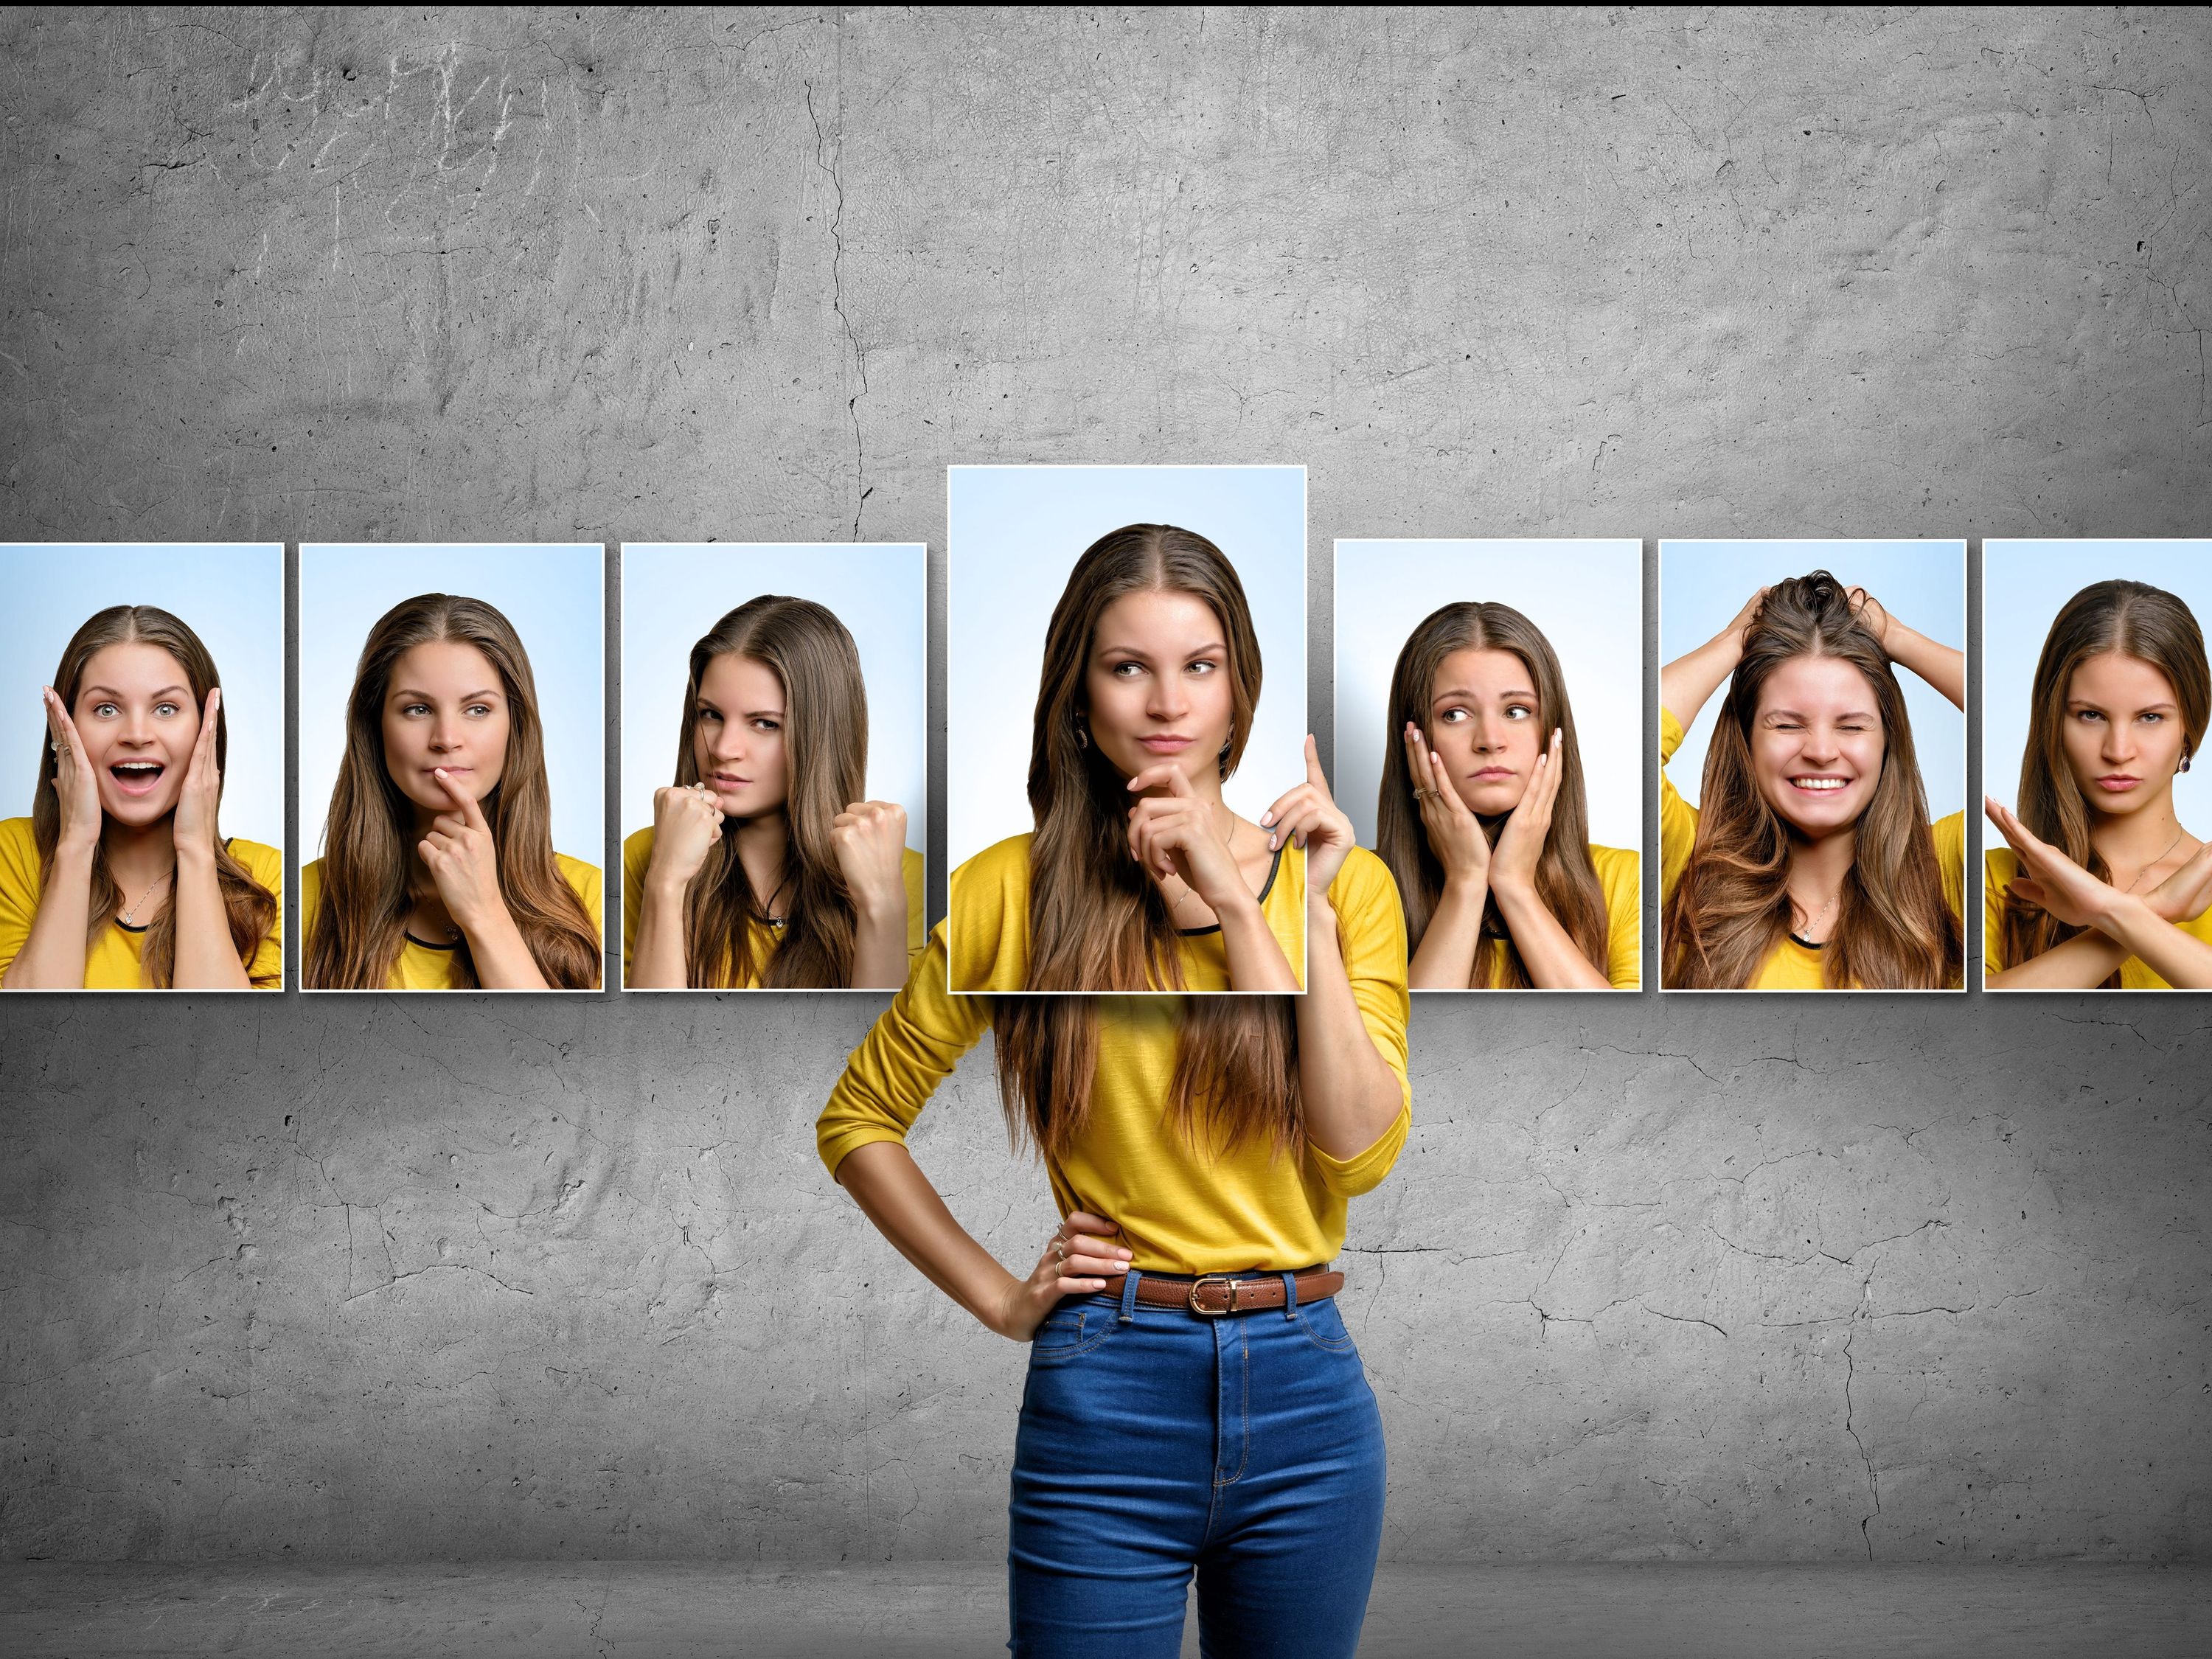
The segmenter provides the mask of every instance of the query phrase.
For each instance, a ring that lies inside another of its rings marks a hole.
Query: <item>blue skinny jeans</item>
[[[1136,1304],[1134,1273],[1117,1292],[1064,1298],[1034,1338],[1016,1443],[1010,1521],[1010,1650],[1022,1659],[1173,1659],[1179,1653],[1188,1581],[1197,1573],[1200,1648],[1208,1659],[1348,1659],[1356,1650],[1379,1548],[1386,1482],[1380,1413],[1334,1299],[1212,1318]]]

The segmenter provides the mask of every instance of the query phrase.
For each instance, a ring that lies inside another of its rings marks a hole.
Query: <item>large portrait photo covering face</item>
[[[300,550],[300,800],[304,838],[316,855],[301,869],[301,981],[306,990],[592,990],[602,984],[605,553],[598,544],[307,544]]]
[[[2191,830],[2212,827],[2212,769],[2203,758],[2212,695],[2203,623],[2212,612],[2212,539],[1990,540],[1984,544],[1983,806],[1995,832],[1985,836],[1983,878],[1984,986],[1992,991],[2212,989],[2212,846]]]
[[[1965,544],[1958,541],[1662,541],[1660,553],[1661,986],[1674,990],[1960,990],[1964,988]]]
[[[926,549],[921,544],[627,544],[623,550],[623,982],[624,989],[896,989],[925,945],[926,714]]]
[[[1301,826],[1267,821],[1287,793],[1320,777],[1305,741],[1305,475],[1300,467],[971,467],[949,470],[948,830],[952,872],[946,935],[953,992],[1296,992],[1304,986],[1308,860],[1341,868],[1340,851],[1307,845]]]
[[[1412,989],[1638,989],[1641,984],[1642,543],[1626,540],[1340,540],[1335,544],[1335,746],[1337,788],[1363,844],[1375,848],[1390,870],[1404,911]]]
[[[0,544],[0,569],[10,601],[0,620],[0,695],[15,713],[0,726],[0,775],[20,793],[0,812],[0,988],[9,990],[282,990],[283,960],[283,561],[281,544]]]

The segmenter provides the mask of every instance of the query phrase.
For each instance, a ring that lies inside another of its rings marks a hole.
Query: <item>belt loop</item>
[[[1296,1319],[1297,1313],[1297,1297],[1295,1272],[1285,1272],[1279,1274],[1285,1288],[1285,1318]]]
[[[1121,1300],[1121,1306],[1117,1322],[1125,1323],[1133,1322],[1133,1311],[1141,1274],[1132,1267],[1125,1273]]]

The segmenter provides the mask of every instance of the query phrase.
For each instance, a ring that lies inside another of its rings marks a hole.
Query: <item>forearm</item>
[[[487,989],[544,990],[550,988],[508,912],[501,906],[495,914],[478,920],[475,924],[463,922],[480,988]]]
[[[90,908],[89,885],[94,856],[92,848],[65,848],[58,849],[26,941],[0,980],[0,988],[9,989],[77,989],[84,988]]]
[[[1662,667],[1661,701],[1663,709],[1673,714],[1685,732],[1691,727],[1700,710],[1723,681],[1732,672],[1741,656],[1739,637],[1733,628]]]
[[[1324,896],[1308,906],[1309,987],[1294,1004],[1298,1040],[1298,1073],[1308,1139],[1324,1153],[1339,1159],[1352,1158],[1375,1143],[1396,1120],[1404,1103],[1401,1085],[1369,1035],[1350,985],[1334,911]]]
[[[688,982],[682,888],[648,879],[644,888],[635,945],[626,975],[625,987],[637,988],[686,988]]]
[[[903,886],[899,887],[895,899],[858,906],[854,955],[850,981],[853,988],[897,989],[905,982],[908,964],[907,948],[908,908]]]
[[[962,1227],[901,1141],[875,1141],[856,1147],[839,1163],[836,1176],[883,1236],[935,1285],[987,1326],[997,1329],[995,1320],[1016,1279]]]
[[[1940,644],[1893,618],[1882,645],[1886,653],[1894,661],[1909,669],[1963,711],[1966,705],[1966,658],[1963,651]]]
[[[1984,976],[1985,988],[2003,990],[2090,988],[2099,986],[2119,969],[2130,953],[2113,939],[2095,930],[2084,931],[2020,964]]]
[[[1227,960],[1231,989],[1297,994],[1300,988],[1298,979],[1257,902],[1249,899],[1225,913],[1218,912]]]
[[[1407,968],[1410,988],[1466,989],[1473,986],[1474,968],[1480,943],[1480,927],[1489,890],[1484,879],[1448,880]]]
[[[172,901],[176,918],[172,986],[178,989],[251,989],[251,978],[234,945],[215,859],[210,852],[187,853],[179,850]]]
[[[1611,989],[1607,975],[1589,960],[1534,890],[1512,884],[1497,889],[1500,912],[1511,934],[1513,943],[1535,988],[1546,989]]]
[[[2105,915],[2099,918],[2099,929],[2116,941],[2128,954],[2140,958],[2176,989],[2212,989],[2212,946],[2158,915],[2138,898],[2123,894]]]

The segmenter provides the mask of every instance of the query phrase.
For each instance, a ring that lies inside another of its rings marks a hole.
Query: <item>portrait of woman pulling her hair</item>
[[[764,595],[729,611],[692,648],[673,781],[654,792],[654,823],[624,841],[625,988],[898,988],[923,947],[923,859],[906,846],[907,813],[898,804],[864,799],[868,753],[867,700],[859,652],[848,629],[827,607],[805,599]]]
[[[1640,982],[1641,907],[1639,854],[1589,842],[1587,798],[1575,724],[1559,661],[1548,640],[1523,613],[1503,604],[1466,601],[1439,607],[1406,641],[1393,672],[1376,823],[1378,848],[1404,902],[1413,988],[1636,989]]]
[[[69,641],[42,703],[46,732],[31,816],[0,821],[0,985],[8,989],[281,989],[283,854],[275,848],[222,836],[217,822],[228,746],[217,670],[199,636],[174,614],[150,605],[114,605],[90,617]]]
[[[523,644],[502,612],[480,599],[428,592],[393,605],[368,632],[347,702],[344,750],[325,824],[323,857],[302,868],[303,983],[307,989],[578,989],[600,985],[600,873],[596,866],[553,850],[550,793],[535,683]]]
[[[2072,596],[2052,623],[2037,664],[2015,811],[1989,798],[1984,809],[2010,846],[1985,852],[1984,964],[1989,988],[2212,988],[2212,845],[2195,838],[2179,820],[2173,781],[2201,754],[2212,702],[2212,677],[2201,631],[2189,607],[2173,593],[2136,580],[2100,580]]]
[[[1010,1585],[1014,1653],[1173,1656],[1194,1570],[1206,1650],[1347,1656],[1355,1650],[1380,1540],[1384,1460],[1379,1413],[1335,1299],[1348,1200],[1374,1188],[1396,1160],[1409,1124],[1403,918],[1388,870],[1353,841],[1308,747],[1309,775],[1249,827],[1227,812],[1217,793],[1240,758],[1261,679],[1247,603],[1234,568],[1211,541],[1173,526],[1134,524],[1101,538],[1079,559],[1053,615],[1034,719],[1029,789],[1038,830],[981,853],[952,876],[951,914],[890,1008],[853,1055],[817,1125],[823,1160],[877,1226],[925,1275],[990,1329],[1031,1346],[1012,1474]],[[1032,1267],[1009,1272],[962,1227],[908,1153],[903,1139],[936,1085],[988,1029],[1010,1134],[1041,1154],[1062,1220]],[[1041,985],[1149,994],[1163,987],[1297,988],[1261,892],[1292,895],[1309,948],[1303,996],[1022,995]],[[967,981],[1001,994],[965,997],[947,988]]]
[[[1759,590],[1715,638],[1662,668],[1662,766],[1723,678],[1730,681],[1707,753],[1698,807],[1689,806],[1662,774],[1662,984],[1672,989],[1942,989],[1962,985],[1963,813],[1930,825],[1906,705],[1892,664],[1905,665],[1963,711],[1965,653],[1932,641],[1888,614],[1877,600],[1821,570]]]

